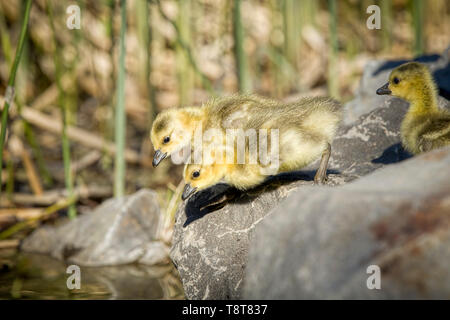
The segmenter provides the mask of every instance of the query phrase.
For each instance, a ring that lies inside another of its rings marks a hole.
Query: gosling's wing
[[[419,136],[419,149],[422,151],[428,151],[433,149],[442,147],[450,144],[450,115],[445,115],[447,116],[431,119],[429,120],[427,124],[423,127],[422,132]]]
[[[329,98],[321,97],[314,97],[304,98],[295,102],[286,104],[254,95],[235,95],[233,96],[212,100],[208,108],[209,112],[208,118],[207,127],[220,127],[223,129],[255,129],[268,127],[281,128],[291,125],[298,126],[312,114],[319,114],[325,111],[328,113],[342,113],[342,109],[339,103]]]
[[[420,135],[424,138],[429,139],[439,139],[440,137],[448,135],[450,132],[450,115],[442,117],[441,117],[428,120],[428,122],[421,131],[424,132]]]
[[[220,120],[221,128],[228,129],[244,129],[248,128],[250,123],[255,121],[258,122],[262,122],[270,116],[274,110],[277,110],[278,105],[274,101],[256,96],[250,95],[240,96],[233,99],[217,111],[216,117]]]

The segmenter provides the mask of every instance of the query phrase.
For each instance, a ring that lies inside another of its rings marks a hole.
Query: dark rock
[[[285,177],[287,181],[277,180],[275,179],[260,187],[247,193],[243,193],[236,190],[230,190],[227,195],[234,197],[223,208],[212,212],[206,209],[207,214],[199,212],[200,218],[190,223],[184,228],[187,218],[185,212],[189,212],[190,217],[194,216],[202,205],[191,199],[177,211],[172,249],[170,255],[180,274],[187,299],[238,299],[241,295],[243,275],[246,262],[248,247],[254,228],[277,203],[295,189],[312,183],[310,176],[302,175],[303,180],[289,183],[293,176]],[[345,179],[341,177],[336,181],[333,174],[330,178],[330,183],[339,183]],[[214,192],[214,189],[206,192]]]
[[[376,299],[445,298],[450,295],[450,181],[450,148],[434,151],[382,169],[347,185],[333,188],[307,186],[296,191],[278,206],[257,226],[250,250],[249,261],[247,266],[244,299],[358,299],[365,298]],[[381,290],[369,290],[365,284],[369,276],[366,272],[369,265],[378,265],[381,270]]]
[[[380,107],[361,117],[355,122],[340,129],[333,143],[332,150],[332,156],[330,159],[330,167],[341,171],[341,172],[354,178],[358,178],[379,168],[386,164],[398,162],[411,156],[401,146],[399,129],[403,118],[408,108],[408,104],[400,99],[394,98],[388,98]]]
[[[143,189],[135,194],[118,199],[111,199],[106,201],[92,212],[82,215],[75,219],[59,226],[46,226],[38,229],[25,239],[21,247],[23,251],[49,254],[57,259],[66,260],[79,265],[88,266],[99,266],[123,264],[137,262],[147,264],[154,264],[167,261],[168,257],[168,248],[155,238],[160,215],[160,210],[156,195],[153,191]]]

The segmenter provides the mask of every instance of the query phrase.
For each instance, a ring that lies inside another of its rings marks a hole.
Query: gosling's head
[[[436,89],[430,72],[426,66],[417,62],[409,62],[399,66],[392,71],[389,77],[389,82],[379,88],[376,92],[379,95],[392,95],[403,99],[409,102],[413,102],[424,97],[425,92],[433,91]]]
[[[221,181],[224,175],[224,165],[216,164],[205,165],[203,164],[187,164],[184,169],[183,178],[184,176],[185,186],[182,195],[182,200],[186,200],[191,196],[198,191],[205,189],[218,183]]]
[[[188,117],[180,110],[172,109],[159,113],[153,123],[151,131],[151,140],[155,150],[155,153],[152,164],[155,167],[164,159],[168,156],[173,154],[189,144],[192,133],[192,128],[190,128],[190,122]]]

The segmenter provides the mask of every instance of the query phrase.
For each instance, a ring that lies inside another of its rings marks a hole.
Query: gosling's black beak
[[[388,82],[378,89],[377,88],[376,94],[381,95],[388,95],[392,93],[390,89],[389,88],[389,82]]]
[[[168,153],[162,153],[159,149],[155,151],[154,157],[152,163],[153,167],[159,166],[158,165],[162,160],[166,158],[167,154]]]
[[[186,200],[187,199],[193,194],[196,192],[197,188],[192,188],[190,184],[186,184],[183,191],[182,196],[182,200]]]

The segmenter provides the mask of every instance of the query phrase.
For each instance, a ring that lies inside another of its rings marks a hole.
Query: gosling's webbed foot
[[[328,177],[326,175],[322,177],[318,177],[317,173],[316,176],[314,178],[314,183],[320,185],[324,184],[328,181]]]
[[[224,207],[227,203],[234,199],[236,195],[234,194],[228,193],[224,193],[220,198],[212,200],[212,201],[200,207],[200,210],[202,210],[214,208],[214,210],[217,210]]]
[[[420,137],[418,141],[418,148],[422,154],[422,152],[427,152],[433,149],[433,141],[432,141],[429,139],[423,138],[425,137]]]
[[[331,153],[331,146],[328,142],[327,145],[324,151],[323,151],[319,167],[314,178],[314,179],[315,184],[323,184],[327,181],[327,177],[326,173],[327,171],[328,163]]]

